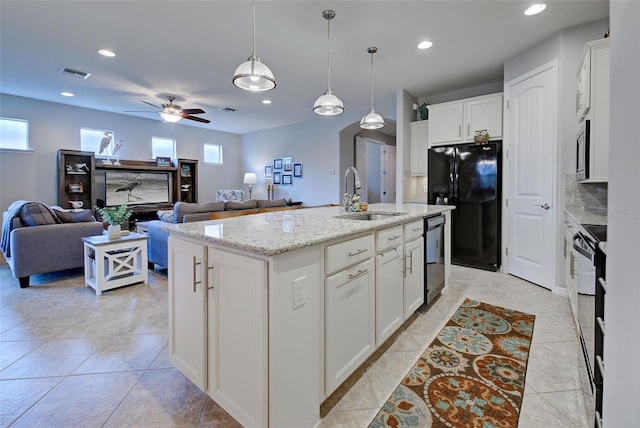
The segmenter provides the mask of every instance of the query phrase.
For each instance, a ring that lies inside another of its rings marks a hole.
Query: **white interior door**
[[[505,114],[508,146],[508,156],[507,160],[508,176],[507,222],[508,250],[507,256],[509,273],[549,289],[555,289],[555,226],[554,187],[556,170],[557,146],[556,142],[557,128],[557,81],[556,61],[554,61],[507,83],[505,90],[508,102]]]
[[[394,146],[384,145],[381,151],[381,158],[382,172],[381,181],[382,179],[380,202],[385,203],[396,203],[396,149]]]

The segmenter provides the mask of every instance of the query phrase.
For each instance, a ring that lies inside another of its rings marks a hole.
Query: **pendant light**
[[[315,101],[313,109],[314,112],[321,115],[337,115],[344,112],[344,106],[341,100],[337,96],[332,93],[330,86],[330,66],[331,62],[330,35],[330,22],[336,15],[333,10],[326,10],[322,12],[323,18],[327,20],[328,30],[328,87],[326,92]]]
[[[376,113],[373,107],[373,56],[377,51],[377,47],[369,47],[367,51],[371,56],[371,105],[369,113],[365,115],[362,119],[360,123],[360,127],[364,129],[377,129],[381,128],[385,126],[385,122],[381,115]]]
[[[276,87],[275,77],[269,67],[262,63],[255,53],[255,0],[253,3],[253,50],[251,56],[235,70],[233,78],[233,83],[236,87],[253,92],[257,92],[268,91]]]

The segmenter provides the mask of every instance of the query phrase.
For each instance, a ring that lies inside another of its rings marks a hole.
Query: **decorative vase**
[[[121,234],[121,226],[119,225],[109,225],[108,228],[108,235],[109,239],[116,239],[120,238]]]

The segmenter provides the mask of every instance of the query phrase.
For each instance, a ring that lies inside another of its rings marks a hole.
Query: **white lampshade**
[[[238,66],[234,73],[233,82],[235,86],[245,90],[257,92],[272,90],[276,85],[275,77],[269,67],[259,61],[261,60],[253,55],[247,59],[247,61]]]
[[[254,173],[245,173],[244,176],[244,183],[247,184],[253,184],[257,183],[257,175]]]
[[[384,119],[371,108],[370,112],[363,117],[360,123],[360,127],[364,129],[378,129],[384,127],[385,125]]]
[[[165,122],[174,123],[179,121],[182,117],[182,115],[177,113],[171,113],[163,111],[162,110],[159,114]]]
[[[316,100],[314,104],[313,111],[318,114],[323,115],[336,115],[340,114],[344,112],[344,106],[341,100],[329,90],[328,90]]]

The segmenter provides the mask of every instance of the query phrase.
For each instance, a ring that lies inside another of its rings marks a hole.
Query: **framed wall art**
[[[282,184],[284,185],[288,184],[292,184],[292,175],[290,174],[283,174],[282,177]]]
[[[282,169],[283,165],[283,160],[280,158],[276,159],[274,159],[273,164],[273,170]]]
[[[266,165],[264,171],[264,176],[267,180],[268,179],[272,178],[273,173],[273,169],[272,165]]]
[[[283,159],[282,157],[283,167],[284,171],[292,171],[292,157],[284,157]]]
[[[273,183],[276,184],[281,184],[281,177],[282,173],[278,171],[275,171],[273,174]]]
[[[293,166],[293,176],[296,177],[302,177],[302,163],[294,163]]]

